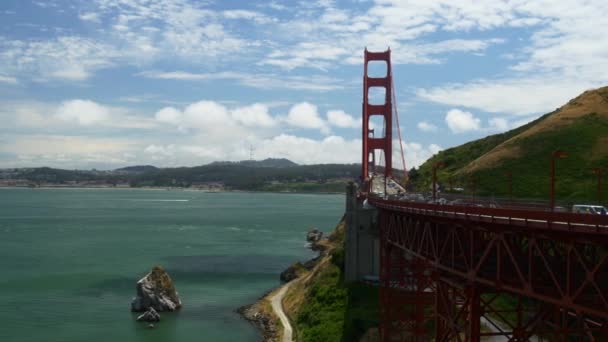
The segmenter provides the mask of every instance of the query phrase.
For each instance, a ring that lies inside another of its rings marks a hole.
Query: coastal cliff
[[[378,340],[378,288],[373,286],[357,283],[348,284],[343,282],[345,221],[344,217],[326,239],[319,240],[314,247],[320,252],[318,257],[303,263],[297,263],[290,267],[295,272],[288,272],[290,276],[295,275],[288,288],[282,303],[294,331],[294,340],[299,342],[316,341],[362,341],[369,342]],[[265,341],[278,341],[282,335],[282,327],[269,305],[270,300],[277,289],[262,298],[249,308],[250,313],[257,313],[257,319],[248,319],[262,330]],[[272,322],[270,331],[266,330],[267,322]]]

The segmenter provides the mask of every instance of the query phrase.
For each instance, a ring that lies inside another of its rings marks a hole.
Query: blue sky
[[[2,0],[0,10],[0,167],[42,166],[109,169],[138,164],[165,166],[201,165],[216,160],[246,160],[253,145],[255,158],[284,157],[299,163],[360,162],[360,136],[362,51],[392,49],[393,72],[408,169],[440,150],[518,126],[560,106],[584,90],[606,85],[608,77],[608,5],[605,1],[494,0],[254,1],[135,0],[46,1]]]

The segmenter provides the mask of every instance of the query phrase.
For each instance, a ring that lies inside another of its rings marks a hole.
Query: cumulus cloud
[[[327,127],[327,123],[321,118],[318,112],[317,106],[312,104],[308,102],[302,102],[296,104],[292,106],[284,120],[288,124],[294,127],[304,128],[309,129],[318,129],[322,132],[326,134],[329,132],[329,128]]]
[[[417,124],[418,129],[424,132],[432,132],[437,131],[437,126],[434,125],[425,121],[422,121]]]
[[[67,122],[77,123],[84,126],[88,126],[108,120],[110,116],[108,109],[92,101],[86,100],[70,100],[62,103],[56,112],[56,117]]]
[[[182,118],[182,113],[178,110],[172,107],[165,107],[157,112],[155,115],[156,120],[163,123],[167,123],[175,125],[179,125],[180,122]]]
[[[332,125],[337,127],[346,128],[357,128],[361,127],[361,122],[345,112],[341,110],[329,110],[326,115],[327,115],[327,121]]]
[[[270,115],[268,106],[260,103],[255,103],[255,104],[248,106],[237,108],[232,111],[233,118],[243,125],[251,127],[259,126],[262,127],[274,127],[277,123],[275,118]]]
[[[480,119],[476,118],[473,114],[469,112],[456,109],[451,109],[446,113],[445,120],[446,123],[452,132],[457,133],[463,133],[467,132],[480,130],[481,126],[480,123],[481,123]]]
[[[277,125],[277,120],[269,113],[269,109],[267,105],[259,103],[255,103],[251,105],[229,108],[217,102],[208,100],[203,100],[187,105],[182,111],[173,107],[166,107],[156,112],[155,119],[160,122],[170,124],[175,126],[184,132],[192,129],[210,134],[221,136],[229,132],[234,135],[235,134],[243,133],[247,128],[269,128]]]

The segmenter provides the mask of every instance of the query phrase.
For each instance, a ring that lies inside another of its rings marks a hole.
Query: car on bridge
[[[593,214],[602,215],[608,215],[608,211],[605,207],[601,206],[593,205],[573,205],[572,210],[572,212],[577,213]]]

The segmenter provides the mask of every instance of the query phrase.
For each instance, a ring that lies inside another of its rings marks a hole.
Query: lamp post
[[[512,196],[513,192],[512,183],[512,171],[507,171],[505,174],[506,178],[507,176],[508,188],[508,195],[509,201],[512,205]]]
[[[443,167],[445,163],[441,162],[436,162],[433,166],[433,203],[436,203],[437,179],[437,169]]]
[[[473,202],[476,202],[476,194],[477,190],[478,178],[474,176],[472,176],[470,181],[471,181],[472,192]]]
[[[550,191],[550,210],[554,212],[555,202],[555,160],[558,158],[565,158],[568,156],[566,152],[561,150],[557,150],[552,153],[551,164],[551,168]]]
[[[598,167],[592,169],[593,174],[597,175],[597,197],[598,205],[600,205],[602,200],[602,192],[601,188],[602,182],[601,184],[602,178],[602,169]]]

